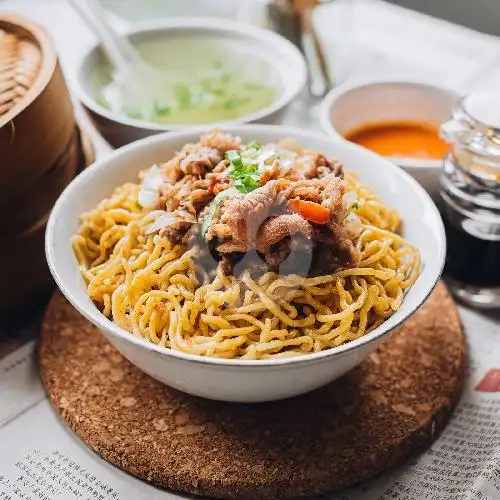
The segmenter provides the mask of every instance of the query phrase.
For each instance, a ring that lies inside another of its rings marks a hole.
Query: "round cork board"
[[[126,471],[158,486],[209,497],[248,499],[279,499],[321,494],[364,480],[394,465],[410,454],[427,446],[444,426],[460,395],[466,362],[466,347],[456,308],[444,285],[440,284],[423,308],[361,365],[337,381],[312,393],[285,401],[247,405],[204,400],[170,389],[144,374],[126,360],[58,293],[52,300],[45,315],[39,352],[40,367],[44,384],[55,409],[63,421],[96,453]]]

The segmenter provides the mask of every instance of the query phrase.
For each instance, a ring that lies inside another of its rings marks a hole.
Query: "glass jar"
[[[500,93],[486,92],[477,92],[464,97],[454,109],[452,118],[441,126],[441,134],[452,146],[448,155],[445,159],[443,172],[441,178],[441,211],[445,225],[447,240],[447,257],[444,273],[452,292],[457,298],[470,305],[482,308],[500,308]]]

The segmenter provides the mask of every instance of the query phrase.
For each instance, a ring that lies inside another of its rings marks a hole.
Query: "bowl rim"
[[[373,86],[386,84],[409,85],[414,85],[434,90],[440,91],[454,97],[458,100],[461,94],[458,90],[446,85],[436,84],[429,79],[421,78],[416,78],[408,76],[397,75],[395,76],[378,76],[354,78],[347,81],[337,86],[328,92],[320,105],[320,124],[321,128],[325,134],[332,138],[339,139],[346,142],[350,142],[341,134],[337,130],[333,125],[330,118],[332,107],[336,101],[349,92]],[[396,158],[387,156],[382,157],[403,168],[424,169],[442,169],[443,160],[430,160],[407,157]]]
[[[292,102],[305,87],[307,80],[307,67],[301,51],[291,42],[282,36],[274,32],[245,22],[234,20],[229,24],[226,18],[186,16],[169,19],[164,18],[142,21],[127,27],[123,32],[129,36],[133,36],[161,31],[163,30],[166,34],[175,32],[196,29],[201,32],[206,31],[222,33],[228,35],[243,35],[250,39],[259,39],[267,43],[269,47],[277,46],[288,53],[290,59],[294,59],[294,78],[283,78],[283,92],[279,92],[275,99],[267,106],[258,110],[234,119],[206,124],[212,127],[219,127],[237,125],[261,120],[284,108]],[[78,100],[87,108],[93,112],[111,121],[124,126],[156,132],[175,131],[186,131],[196,127],[206,126],[203,124],[161,124],[132,118],[112,111],[100,105],[85,90],[84,82],[88,75],[83,75],[83,69],[94,52],[100,47],[100,43],[96,42],[86,50],[77,63],[75,75],[72,82],[72,88]]]
[[[211,127],[199,127],[186,131],[172,132],[154,135],[134,142],[116,150],[104,158],[96,162],[73,179],[60,196],[53,208],[46,229],[45,247],[46,259],[55,282],[65,297],[80,313],[103,333],[106,332],[119,339],[134,344],[139,348],[143,348],[160,357],[172,357],[179,361],[201,363],[206,365],[246,367],[250,369],[259,368],[268,368],[309,363],[312,364],[324,361],[326,358],[349,355],[358,348],[377,341],[401,325],[419,309],[435,288],[440,278],[444,265],[446,250],[446,237],[443,223],[437,208],[428,194],[420,184],[402,169],[372,152],[346,141],[335,141],[339,147],[349,147],[384,162],[386,168],[391,170],[396,176],[404,178],[406,182],[410,183],[436,217],[441,245],[436,268],[420,300],[401,317],[395,324],[388,328],[383,325],[357,339],[333,348],[296,357],[261,360],[228,359],[200,356],[162,347],[135,336],[106,317],[94,305],[90,306],[76,298],[60,277],[58,270],[59,266],[54,255],[55,240],[54,231],[57,219],[64,216],[63,208],[67,199],[78,199],[79,188],[87,184],[87,178],[106,168],[108,162],[124,160],[131,152],[144,148],[153,143],[180,139],[207,131]],[[228,132],[238,134],[255,131],[257,133],[263,129],[278,132],[284,136],[296,136],[301,140],[329,140],[324,133],[303,130],[298,128],[278,125],[246,124],[225,128]]]

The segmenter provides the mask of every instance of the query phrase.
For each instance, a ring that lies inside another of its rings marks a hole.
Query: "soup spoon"
[[[172,81],[170,77],[147,63],[127,37],[116,32],[106,19],[106,14],[98,0],[70,0],[76,11],[101,42],[105,52],[114,69],[112,81],[104,90],[104,98],[107,103],[114,111],[121,112],[146,120],[150,119],[158,103],[172,98]]]

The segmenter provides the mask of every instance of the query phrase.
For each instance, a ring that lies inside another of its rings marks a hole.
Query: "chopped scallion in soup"
[[[231,52],[215,42],[203,44],[201,40],[175,40],[156,38],[136,43],[144,59],[173,78],[165,92],[165,97],[154,99],[149,109],[130,109],[125,102],[120,102],[113,93],[113,82],[111,69],[103,59],[99,62],[94,78],[94,92],[97,102],[103,106],[130,117],[158,123],[173,124],[205,124],[232,120],[257,111],[271,104],[276,98],[280,84],[266,61]]]

